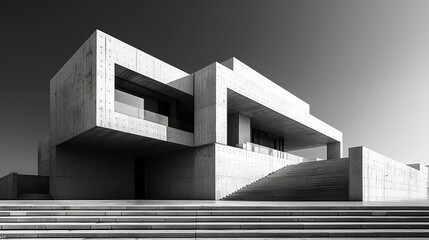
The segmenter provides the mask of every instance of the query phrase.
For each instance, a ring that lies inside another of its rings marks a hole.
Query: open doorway
[[[135,158],[134,171],[135,169],[134,178],[134,191],[135,199],[145,199],[146,197],[146,167],[145,160],[141,158]]]

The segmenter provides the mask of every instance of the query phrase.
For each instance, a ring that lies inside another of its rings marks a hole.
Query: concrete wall
[[[194,114],[195,118],[194,127],[194,146],[201,146],[206,144],[217,143],[227,144],[227,111],[226,88],[223,87],[223,83],[216,74],[219,64],[215,63],[200,70],[194,74]]]
[[[18,194],[17,187],[17,173],[11,173],[1,178],[0,179],[0,199],[6,199],[4,200],[11,199],[17,199]]]
[[[55,145],[63,142],[96,126],[96,62],[96,39],[97,35],[95,32],[68,61],[54,77],[50,80],[50,137],[51,143]]]
[[[108,152],[109,151],[99,151],[80,148],[67,146],[57,146],[51,153],[51,158],[55,157],[55,164],[50,166],[52,166],[50,178],[50,190],[51,196],[55,199],[134,199],[134,158],[131,156],[126,156]]]
[[[208,145],[192,149],[184,150],[171,153],[161,156],[145,159],[147,172],[146,182],[147,196],[148,199],[208,199],[212,200],[215,199],[215,145]]]
[[[215,199],[220,199],[226,196],[252,182],[288,165],[299,163],[299,158],[291,154],[284,153],[287,155],[286,159],[278,158],[233,147],[220,144],[215,144],[216,188],[216,194]]]
[[[39,141],[38,144],[38,175],[43,176],[49,176],[50,158],[50,141],[49,136],[46,136],[46,137]]]
[[[427,197],[428,177],[427,170],[421,171],[408,166],[377,153],[364,147],[349,148],[349,194],[350,200],[375,201],[385,201],[411,199],[423,199]]]

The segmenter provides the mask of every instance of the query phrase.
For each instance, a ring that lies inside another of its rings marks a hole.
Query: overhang
[[[309,148],[321,146],[325,146],[329,143],[338,141],[319,132],[318,131],[279,113],[265,106],[239,94],[229,89],[227,91],[227,95],[228,103],[227,101],[228,114],[239,113],[251,118],[251,126],[261,131],[265,132],[274,136],[283,137],[285,142],[285,150],[288,151]],[[309,117],[313,117],[310,114]]]

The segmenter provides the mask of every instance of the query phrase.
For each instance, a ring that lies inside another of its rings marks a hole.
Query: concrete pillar
[[[342,146],[341,142],[332,142],[327,144],[327,159],[338,159],[342,157]]]
[[[233,146],[247,142],[251,142],[251,121],[249,117],[237,113],[229,115],[228,116],[228,126],[227,137],[228,145]]]
[[[363,183],[362,179],[363,171],[362,167],[363,161],[363,148],[361,147],[355,147],[353,148],[349,148],[349,200],[356,201],[362,201],[363,199]]]

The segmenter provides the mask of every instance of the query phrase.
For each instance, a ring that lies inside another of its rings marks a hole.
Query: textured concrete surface
[[[426,168],[419,170],[396,161],[364,147],[349,148],[350,170],[350,192],[351,200],[376,201],[411,199],[427,199],[428,177]]]

